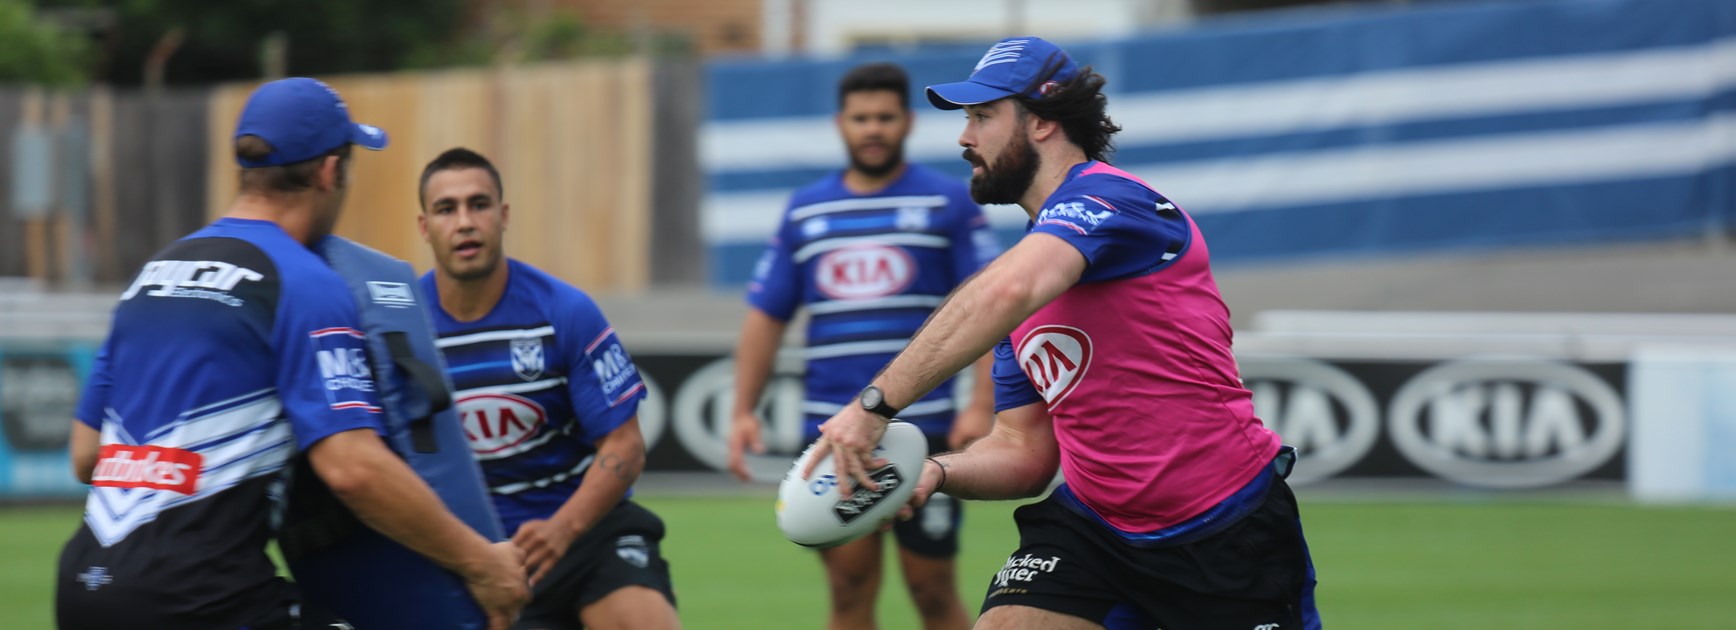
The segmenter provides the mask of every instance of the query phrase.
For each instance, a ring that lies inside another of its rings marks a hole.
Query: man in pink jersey
[[[820,452],[836,451],[843,492],[875,484],[865,475],[888,419],[992,347],[995,353],[996,421],[992,434],[957,452],[929,458],[911,503],[920,506],[936,490],[963,499],[1016,499],[1042,495],[1059,467],[1066,481],[1046,498],[1016,511],[1022,544],[990,582],[978,628],[1318,628],[1313,571],[1293,495],[1283,480],[1295,456],[1256,416],[1231,352],[1230,317],[1211,276],[1207,244],[1189,216],[1143,181],[1106,163],[1116,125],[1105,115],[1104,77],[1077,65],[1062,49],[1036,37],[1017,37],[993,45],[966,81],[928,87],[928,98],[937,108],[965,111],[964,158],[973,165],[971,191],[976,203],[1018,203],[1031,218],[1027,236],[952,294],[905,349],[846,408],[821,426]]]

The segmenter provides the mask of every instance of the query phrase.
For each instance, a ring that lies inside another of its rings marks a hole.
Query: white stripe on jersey
[[[473,388],[458,390],[454,393],[456,398],[479,394],[519,394],[532,393],[564,385],[568,382],[566,376],[536,381],[503,385],[482,386]]]
[[[875,235],[831,238],[813,241],[797,250],[792,256],[793,263],[800,264],[818,254],[836,249],[857,245],[899,245],[945,249],[951,246],[951,239],[944,236],[914,233],[891,233]]]
[[[438,339],[436,343],[437,347],[444,349],[450,347],[492,341],[528,338],[538,338],[554,334],[554,329],[552,325],[529,329],[487,331]]]
[[[947,205],[948,199],[943,195],[878,197],[834,200],[797,207],[790,212],[788,221],[795,222],[823,214],[858,210],[891,209],[911,207],[929,208]]]
[[[809,313],[814,315],[871,310],[901,308],[936,308],[944,302],[944,296],[918,295],[902,295],[879,298],[850,300],[835,300],[806,304]]]
[[[173,423],[145,445],[183,449],[208,444],[205,448],[195,450],[202,458],[197,485],[191,495],[145,487],[125,488],[106,486],[92,487],[87,498],[85,519],[97,541],[105,547],[114,545],[138,528],[153,521],[167,509],[208,498],[249,479],[278,473],[296,452],[296,442],[289,422],[284,418],[280,398],[273,396],[204,416],[189,417]],[[102,426],[101,444],[134,444],[120,427],[120,418],[112,412]],[[216,445],[210,443],[225,438],[233,438]]]
[[[282,412],[281,402],[273,389],[261,390],[269,395],[245,404],[225,409],[218,412],[200,416],[185,416],[146,435],[146,444],[179,448],[195,447],[218,439],[232,436],[254,430],[276,419]],[[102,443],[133,443],[120,441],[117,436],[116,441]]]
[[[918,402],[902,410],[900,415],[917,416],[956,411],[955,402],[951,397]],[[808,400],[802,402],[802,411],[809,414],[826,415],[834,415],[843,409],[843,405],[819,401]]]
[[[539,436],[521,443],[507,447],[493,453],[474,453],[474,457],[479,461],[487,461],[505,458],[523,453],[547,443],[555,436],[560,434],[560,430],[547,429]]]
[[[586,457],[571,469],[545,478],[532,481],[512,483],[490,488],[490,492],[499,495],[513,494],[535,488],[541,488],[565,481],[582,473],[589,467],[595,458],[594,454]]]
[[[804,349],[804,358],[808,360],[832,358],[868,354],[875,354],[894,353],[903,350],[909,343],[908,339],[869,341],[813,346]]]
[[[225,400],[216,402],[183,412],[177,418],[191,418],[207,412],[214,411],[219,408],[248,401],[252,399],[267,396],[275,395],[275,388],[269,387],[247,393]]]

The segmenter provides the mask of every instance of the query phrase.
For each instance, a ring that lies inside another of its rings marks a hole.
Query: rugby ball
[[[919,480],[928,451],[928,442],[921,430],[911,423],[892,421],[874,452],[875,457],[887,460],[887,464],[868,473],[881,488],[876,492],[860,486],[849,498],[841,496],[832,456],[829,452],[818,464],[806,480],[800,474],[812,457],[815,445],[810,445],[795,461],[781,482],[776,507],[778,527],[790,541],[807,547],[827,548],[853,541],[875,531],[887,520],[893,517],[912,495]]]

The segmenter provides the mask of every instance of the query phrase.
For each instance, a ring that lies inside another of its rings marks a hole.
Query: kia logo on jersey
[[[816,266],[816,284],[821,293],[832,299],[867,299],[898,294],[909,286],[916,274],[916,262],[899,247],[876,245],[862,245],[835,250],[821,257]]]
[[[1051,408],[1059,404],[1083,379],[1092,359],[1092,344],[1089,336],[1081,329],[1060,325],[1044,325],[1031,330],[1017,346],[1017,354],[1019,365]]]
[[[480,459],[491,459],[523,452],[526,441],[537,434],[546,421],[546,414],[543,408],[533,400],[510,394],[476,394],[459,399],[458,406],[461,422],[473,451]]]

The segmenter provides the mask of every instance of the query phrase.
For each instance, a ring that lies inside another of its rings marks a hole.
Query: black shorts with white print
[[[1312,599],[1313,576],[1293,494],[1281,478],[1271,472],[1271,481],[1254,509],[1213,534],[1165,545],[1133,544],[1069,508],[1056,494],[1014,512],[1022,545],[992,578],[982,610],[1011,605],[1028,606],[1087,619],[1110,628],[1160,628],[1168,630],[1281,628],[1301,630],[1319,625]]]
[[[668,562],[661,556],[660,544],[665,535],[665,525],[658,516],[638,504],[624,500],[571,545],[566,553],[534,589],[531,602],[525,607],[515,628],[523,630],[576,630],[582,628],[577,611],[619,589],[631,586],[644,586],[658,591],[674,605],[675,600]]]

